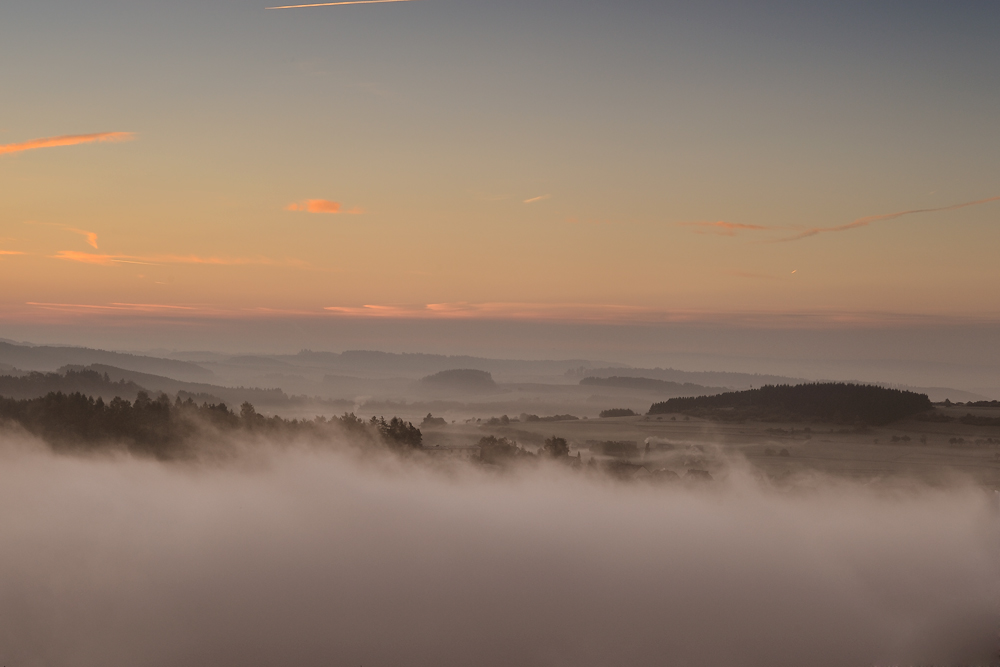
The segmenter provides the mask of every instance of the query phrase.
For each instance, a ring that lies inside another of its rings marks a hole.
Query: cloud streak
[[[47,148],[71,146],[92,143],[121,142],[134,140],[135,136],[133,132],[106,132],[100,133],[77,135],[68,135],[36,139],[14,144],[0,145],[0,155],[17,153]]]
[[[376,4],[400,2],[409,2],[414,0],[350,0],[352,1],[325,3],[308,4],[284,6],[268,7],[268,10],[302,8],[323,7],[334,6],[352,5],[367,4]]]
[[[42,308],[66,311],[114,311],[147,312],[155,313],[166,311],[196,311],[195,307],[160,304],[143,304],[115,303],[104,305],[72,304],[39,302],[27,302],[26,305]]]
[[[825,233],[836,232],[841,232],[868,226],[875,222],[890,220],[910,215],[928,213],[950,211],[1000,200],[1000,196],[937,208],[915,209],[886,214],[864,217],[847,224],[831,227],[819,227],[811,228],[789,237],[775,240],[775,242],[787,242],[799,240]]]
[[[625,320],[643,321],[648,319],[659,320],[665,317],[670,318],[677,315],[643,307],[607,304],[492,302],[483,303],[454,302],[417,305],[377,305],[371,304],[358,307],[331,306],[323,309],[332,314],[349,317],[399,319],[490,319],[544,321],[586,321],[601,322]]]
[[[66,231],[84,236],[86,239],[87,244],[96,249],[98,249],[97,240],[98,236],[96,233],[83,230],[58,223],[51,223],[30,221],[26,221],[25,224],[34,225],[40,225],[54,227]]]
[[[161,255],[143,256],[100,254],[65,250],[59,252],[50,258],[72,261],[80,263],[110,266],[121,264],[162,265],[199,265],[232,266],[257,265],[268,266],[307,266],[302,260],[276,260],[264,257],[245,258],[233,257],[205,257],[194,255]]]
[[[64,227],[65,230],[81,235],[85,237],[88,244],[95,249],[98,249],[97,239],[97,235],[96,233],[69,227]]]
[[[780,227],[735,223],[723,221],[717,221],[713,222],[691,222],[679,223],[680,226],[701,228],[703,231],[697,231],[697,233],[705,233],[726,236],[734,236],[740,231],[767,231],[776,229],[780,229]]]
[[[551,195],[547,194],[545,195],[539,196],[527,199],[522,202],[525,204],[530,204],[546,200],[551,198]]]

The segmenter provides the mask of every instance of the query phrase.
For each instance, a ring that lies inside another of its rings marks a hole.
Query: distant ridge
[[[596,368],[581,368],[567,370],[566,377],[621,378],[630,377],[652,379],[685,384],[689,383],[713,388],[736,389],[740,390],[771,384],[794,384],[807,383],[808,379],[773,375],[730,372],[708,371],[701,372],[683,371],[667,368],[624,368],[618,367]]]
[[[423,353],[396,353],[361,350],[350,350],[340,353],[303,350],[295,355],[278,356],[273,358],[299,363],[305,362],[342,373],[366,371],[375,371],[399,377],[408,376],[424,376],[444,370],[480,369],[487,372],[508,375],[563,375],[571,368],[616,367],[605,361],[596,362],[579,359],[557,360],[535,360],[497,359],[460,355],[455,356]]]
[[[605,386],[640,390],[658,393],[680,394],[684,393],[688,395],[697,394],[721,393],[727,390],[723,387],[711,387],[690,383],[682,383],[642,377],[614,376],[605,378],[599,377],[587,377],[580,381],[579,385],[596,386]]]
[[[0,363],[29,371],[52,372],[67,365],[84,366],[95,364],[103,364],[123,369],[172,377],[185,380],[200,381],[211,379],[214,375],[211,371],[193,363],[182,361],[85,348],[18,345],[0,341]]]

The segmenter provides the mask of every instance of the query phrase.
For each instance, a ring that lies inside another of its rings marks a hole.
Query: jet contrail
[[[296,5],[273,7],[269,7],[266,9],[279,9],[302,8],[315,7],[336,6],[345,5],[368,4],[373,4],[393,2],[408,2],[414,0],[351,0],[347,1],[326,3],[310,4]]]
[[[953,210],[1000,200],[1000,196],[936,208],[918,209],[902,211],[894,213],[864,217],[847,224],[832,227],[812,228],[790,237],[775,240],[774,242],[786,242],[799,240],[826,232],[839,232],[867,226],[874,222],[889,220],[913,214],[940,212]]]

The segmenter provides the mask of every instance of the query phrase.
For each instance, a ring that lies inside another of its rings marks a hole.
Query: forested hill
[[[932,406],[927,395],[869,385],[834,383],[816,383],[796,385],[769,385],[755,389],[709,396],[677,398],[653,404],[649,411],[650,415],[677,413],[723,421],[757,420],[762,421],[818,421],[853,424],[882,425],[930,410]]]
[[[238,414],[223,404],[194,403],[191,399],[170,401],[166,394],[154,399],[141,390],[133,403],[118,397],[108,402],[78,393],[66,394],[55,392],[42,397],[20,400],[0,397],[0,424],[6,421],[13,422],[47,442],[57,450],[96,450],[108,447],[124,448],[131,452],[165,459],[182,458],[193,454],[206,443],[217,443],[221,434],[241,432],[259,432],[272,438],[284,436],[308,436],[320,441],[345,438],[356,444],[384,445],[394,449],[418,449],[422,447],[422,435],[419,429],[395,416],[390,421],[374,417],[366,422],[351,413],[333,419],[289,420],[276,416],[266,417],[258,413],[250,403],[243,403]]]
[[[64,374],[33,372],[19,376],[0,375],[0,396],[17,399],[34,398],[54,392],[79,393],[110,398],[119,397],[134,399],[144,388],[136,383],[122,379],[115,381],[110,378],[107,373],[102,373],[92,370],[67,370]]]

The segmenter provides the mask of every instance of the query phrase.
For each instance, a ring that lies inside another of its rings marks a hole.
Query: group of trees
[[[627,417],[636,416],[636,414],[633,410],[626,408],[616,408],[614,409],[610,409],[604,410],[599,413],[599,418],[604,418]]]
[[[748,419],[766,421],[790,421],[813,420],[836,423],[883,425],[931,410],[932,404],[926,395],[913,392],[868,385],[837,383],[814,383],[798,385],[768,385],[757,389],[693,398],[675,398],[650,406],[649,415],[677,413],[726,421],[743,421]]]
[[[569,445],[566,439],[554,436],[546,439],[537,455],[519,446],[517,442],[508,438],[489,435],[481,438],[477,444],[479,452],[479,460],[484,463],[501,465],[522,459],[533,459],[539,457],[543,457],[555,459],[566,459],[569,455]]]
[[[422,448],[422,435],[419,429],[396,416],[387,422],[383,417],[373,417],[367,422],[352,413],[330,419],[319,417],[313,420],[290,420],[275,416],[267,417],[258,413],[252,404],[244,402],[238,415],[224,404],[197,404],[190,399],[183,401],[178,398],[172,402],[164,393],[154,399],[141,390],[133,403],[119,397],[108,402],[78,393],[52,392],[42,397],[29,399],[0,398],[0,419],[17,423],[29,432],[40,437],[57,449],[92,449],[108,446],[122,446],[131,451],[166,459],[180,457],[190,452],[197,437],[242,430],[271,435],[306,435],[323,437],[339,433],[353,435],[353,439],[401,450]]]

